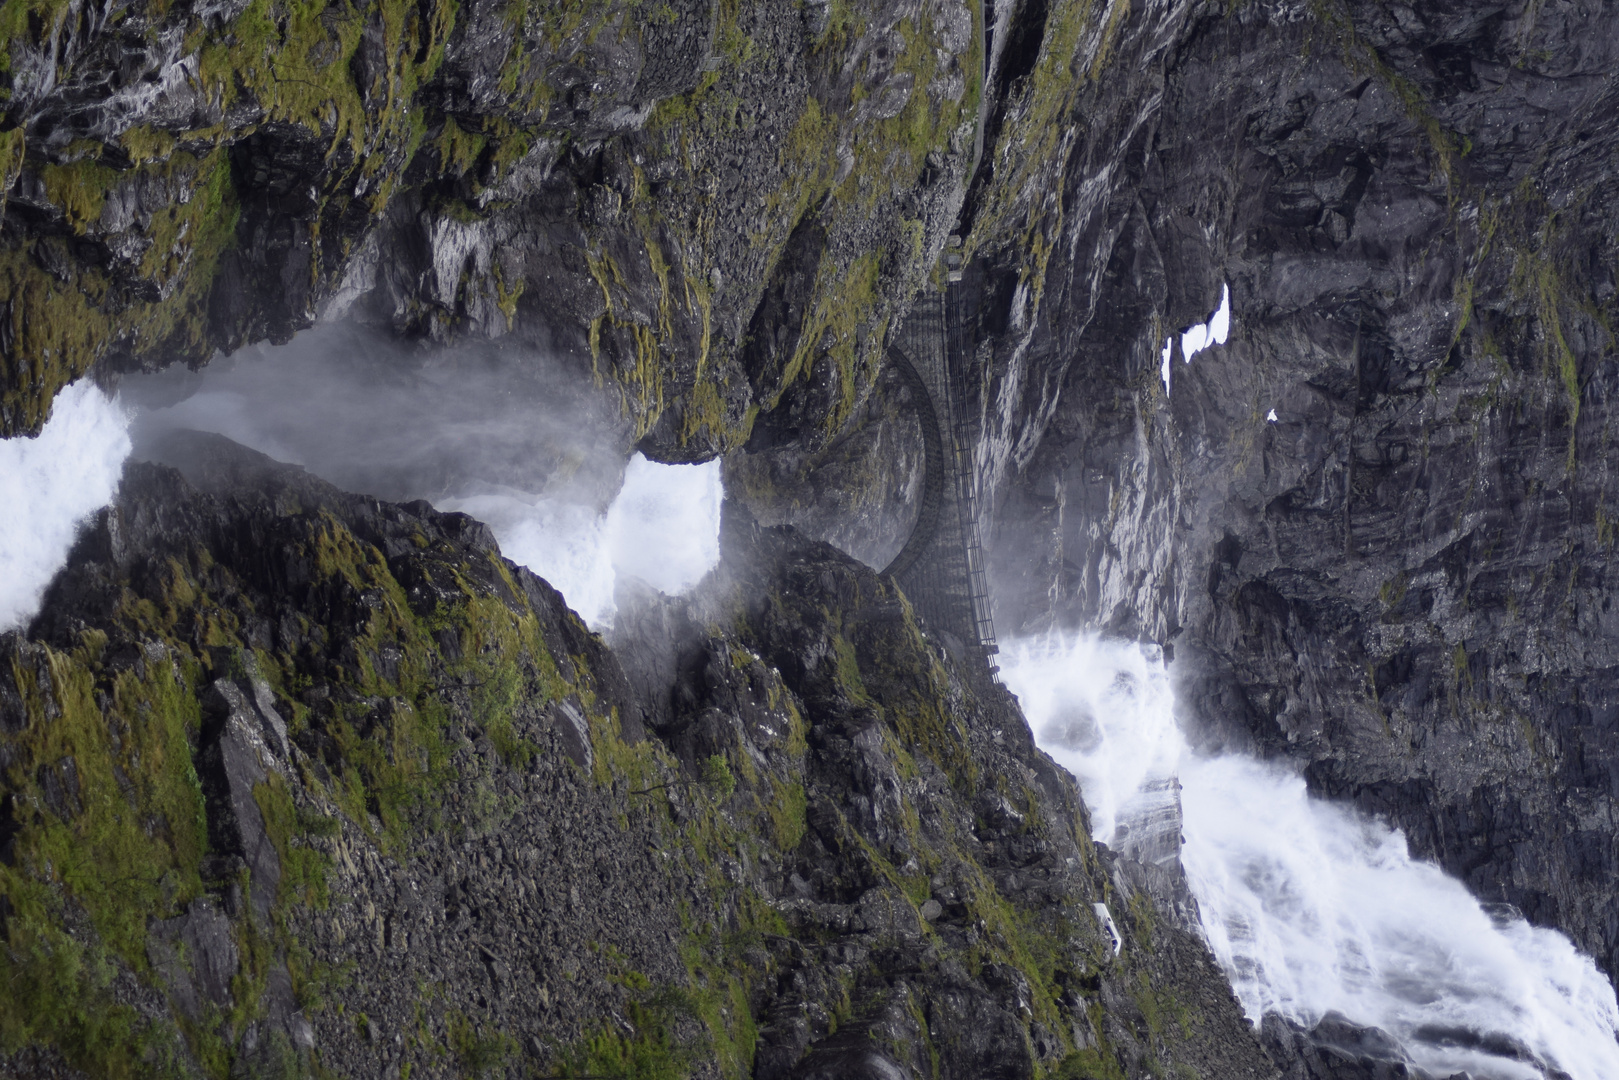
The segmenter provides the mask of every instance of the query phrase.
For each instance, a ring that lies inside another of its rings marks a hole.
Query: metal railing
[[[975,454],[980,429],[976,365],[970,355],[970,297],[962,278],[959,242],[953,237],[944,291],[925,291],[915,299],[910,315],[889,344],[889,358],[912,391],[924,397],[918,404],[927,452],[923,502],[911,537],[889,567],[927,623],[960,643],[984,665],[969,667],[994,682],[998,669],[990,658],[998,652],[986,575],[979,523],[980,502]],[[941,505],[953,500],[954,513]]]
[[[945,288],[945,358],[953,421],[959,513],[976,643],[987,658],[998,653],[979,525],[978,472],[974,453],[981,431],[980,414],[970,377],[976,372],[969,351],[967,292],[956,272]],[[991,675],[999,669],[991,662]]]

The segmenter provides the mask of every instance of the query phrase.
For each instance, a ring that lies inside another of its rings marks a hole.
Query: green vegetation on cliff
[[[945,1061],[1019,1059],[1033,1076],[1142,1076],[1137,1061],[1173,1063],[1218,1025],[1175,1036],[1157,1018],[1182,983],[1163,982],[1166,933],[1143,898],[1121,895],[1087,840],[1075,789],[1007,725],[1021,722],[1006,702],[976,697],[923,633],[902,594],[861,566],[783,533],[728,539],[730,575],[712,587],[715,621],[682,647],[695,648],[666,715],[629,690],[617,658],[540,582],[504,562],[470,520],[350,497],[207,436],[201,494],[159,466],[139,465],[125,484],[117,545],[107,520],[92,528],[32,638],[11,633],[0,679],[1,842],[0,1065],[31,1076],[29,1061],[59,1060],[97,1076],[369,1075],[384,1066],[415,1076],[773,1077],[806,1055],[871,1052],[928,1077],[951,1075]],[[1104,897],[1135,937],[1121,961],[1103,941],[1089,905]],[[1141,1002],[1141,1025],[1108,1020],[1118,994]]]
[[[972,5],[842,3],[819,31],[799,8],[676,0],[646,13],[624,0],[565,3],[254,0],[227,10],[143,0],[117,19],[132,70],[108,73],[107,26],[68,24],[63,3],[7,0],[0,9],[0,108],[10,108],[0,149],[0,196],[13,236],[0,256],[0,434],[38,431],[58,388],[98,366],[155,367],[290,334],[356,302],[406,336],[508,338],[587,361],[618,396],[637,436],[667,456],[707,457],[742,445],[758,415],[804,379],[836,383],[817,409],[828,434],[840,428],[876,373],[885,326],[921,281],[918,254],[947,230],[977,108],[981,37]],[[806,285],[804,331],[778,359],[751,360],[752,314],[781,268],[789,236],[811,219],[828,235]],[[127,101],[34,86],[22,72],[55,50],[60,87],[141,82],[150,89]]]
[[[185,992],[152,967],[153,920],[179,918],[203,891],[225,888],[247,868],[220,859],[221,813],[231,822],[228,794],[205,797],[196,768],[222,737],[202,705],[216,680],[271,689],[295,745],[316,732],[322,753],[268,758],[251,793],[280,868],[275,913],[267,925],[250,919],[237,926],[243,963],[232,1011],[178,1016],[195,1058],[210,1075],[225,1076],[272,967],[285,963],[300,999],[316,995],[299,977],[322,979],[325,965],[295,939],[286,911],[328,906],[331,856],[316,843],[349,832],[387,852],[404,851],[433,829],[485,827],[502,808],[491,792],[475,806],[445,806],[454,743],[474,724],[514,763],[534,750],[513,734],[512,711],[538,709],[563,694],[589,691],[562,679],[536,615],[500,557],[422,541],[438,575],[435,603],[413,605],[381,552],[320,507],[278,516],[282,558],[308,575],[298,592],[315,602],[294,615],[293,645],[256,648],[243,634],[258,613],[253,587],[200,544],[187,544],[132,580],[113,578],[104,627],[84,630],[72,649],[11,639],[1,684],[10,709],[3,732],[6,852],[0,860],[0,925],[12,947],[0,957],[0,1053],[38,1044],[54,1047],[74,1066],[98,1076],[184,1074],[186,1055],[175,1040],[175,1020],[151,1009],[166,990],[178,1009]],[[129,980],[150,988],[130,1005]],[[330,622],[317,623],[324,599]]]

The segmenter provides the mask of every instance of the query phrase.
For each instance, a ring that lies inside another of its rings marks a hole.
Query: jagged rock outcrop
[[[1432,1080],[1429,1073],[1412,1065],[1400,1046],[1382,1030],[1355,1025],[1338,1013],[1330,1013],[1312,1028],[1307,1029],[1273,1014],[1265,1018],[1261,1034],[1274,1060],[1284,1063],[1283,1080]]]
[[[925,388],[908,380],[897,366],[888,364],[868,402],[838,436],[819,450],[811,450],[819,440],[788,430],[779,445],[770,438],[777,425],[771,421],[742,450],[726,456],[724,480],[727,497],[746,506],[758,522],[791,525],[808,536],[825,541],[877,569],[885,569],[904,546],[916,526],[926,477],[926,449],[919,411],[926,408]]]
[[[1608,466],[1619,185],[1615,15],[1611,8],[1518,4],[1346,3],[1022,5],[1039,47],[1004,45],[1005,114],[971,202],[981,344],[992,364],[982,461],[995,496],[995,581],[1001,630],[1089,622],[1171,647],[1202,741],[1298,761],[1317,793],[1347,799],[1403,828],[1415,849],[1461,877],[1482,899],[1513,903],[1535,922],[1564,929],[1611,973],[1619,961],[1619,851],[1612,828],[1617,635],[1611,619],[1614,484]],[[1230,283],[1232,340],[1184,364],[1178,334],[1213,311]],[[1078,72],[1102,54],[1111,58],[1095,80],[1051,75]],[[1170,387],[1160,377],[1166,340],[1172,347]]]
[[[648,8],[615,0],[554,4],[368,2],[358,7],[252,2],[109,5],[101,0],[50,0],[8,20],[0,76],[0,434],[38,431],[56,389],[79,374],[207,360],[211,354],[347,314],[411,337],[500,339],[546,350],[608,381],[650,454],[698,460],[745,441],[758,414],[793,394],[831,437],[865,397],[880,364],[883,325],[901,313],[953,222],[972,153],[982,47],[973,6],[956,0],[889,0],[841,5],[670,0]]]
[[[117,501],[93,521],[30,631],[0,637],[0,757],[4,764],[0,1069],[13,1076],[151,1075],[486,1075],[1074,1077],[1159,1075],[1166,1068],[1217,1078],[1275,1075],[1204,947],[1142,889],[1140,871],[1091,843],[1074,781],[1037,750],[1009,697],[978,697],[919,629],[894,585],[825,544],[728,516],[723,564],[698,597],[640,625],[678,649],[661,706],[541,580],[502,559],[484,527],[466,517],[351,495],[216,436],[178,434],[144,452],[177,465],[130,464]],[[626,646],[642,675],[658,667]]]

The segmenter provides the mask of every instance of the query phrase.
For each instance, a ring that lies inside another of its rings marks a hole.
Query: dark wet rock
[[[917,399],[917,392],[892,365],[886,367],[867,405],[836,438],[817,451],[814,431],[794,430],[768,417],[744,449],[725,458],[726,496],[745,504],[762,524],[790,524],[809,536],[826,541],[876,569],[886,568],[903,547],[917,521],[925,470],[922,428],[916,411],[926,405]]]
[[[1272,1057],[1282,1068],[1282,1080],[1469,1080],[1470,1072],[1436,1074],[1413,1064],[1406,1048],[1382,1029],[1355,1024],[1338,1012],[1329,1012],[1311,1029],[1275,1014],[1267,1014],[1261,1026],[1261,1038]],[[1497,1059],[1515,1073],[1527,1067],[1549,1080],[1567,1080],[1567,1074],[1536,1060],[1533,1054],[1510,1039],[1499,1036],[1485,1036],[1459,1029],[1450,1032],[1425,1027],[1412,1034],[1415,1041],[1450,1050],[1464,1049]]]
[[[73,0],[8,28],[0,183],[0,432],[38,431],[57,388],[78,375],[194,363],[258,340],[282,341],[318,320],[353,317],[407,339],[493,342],[549,356],[597,379],[650,455],[700,461],[743,444],[758,414],[782,407],[830,440],[864,404],[880,364],[883,326],[902,314],[956,217],[973,151],[977,54],[971,7],[956,0],[860,0],[834,18],[794,3],[668,0],[649,13],[624,0],[533,5],[435,0],[397,11],[381,0],[276,18],[258,6],[208,1],[110,6],[99,0]]]
[[[1267,1015],[1261,1027],[1261,1036],[1273,1058],[1283,1065],[1283,1080],[1439,1080],[1426,1071],[1416,1068],[1395,1041],[1380,1029],[1355,1025],[1336,1013],[1330,1013],[1313,1028],[1307,1028],[1274,1014]]]
[[[1534,923],[1561,928],[1611,973],[1619,956],[1619,846],[1603,823],[1612,817],[1617,646],[1610,608],[1613,480],[1605,464],[1613,380],[1613,224],[1619,217],[1612,10],[1443,4],[1414,8],[1348,4],[1135,5],[1109,29],[1106,77],[1058,86],[1034,63],[1001,103],[1003,135],[970,201],[978,347],[992,354],[980,451],[994,488],[993,579],[1001,634],[1084,624],[1161,643],[1174,655],[1180,696],[1202,745],[1295,759],[1315,793],[1344,800],[1403,829],[1415,852],[1457,874],[1481,900],[1512,904]],[[1184,363],[1178,333],[1212,313],[1230,284],[1231,340]],[[1067,148],[1043,161],[1010,153],[1057,109]],[[1040,40],[1063,50],[1078,8],[1054,4]],[[1159,373],[1165,340],[1173,339],[1168,393]]]
[[[687,697],[686,708],[690,708],[690,666],[701,662],[700,627],[694,624],[687,604],[673,600],[636,578],[618,581],[615,594],[616,612],[609,638],[634,692],[642,726],[649,731],[666,732],[673,723],[676,697]]]

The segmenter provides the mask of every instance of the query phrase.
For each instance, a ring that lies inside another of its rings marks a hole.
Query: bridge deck
[[[977,475],[973,459],[977,410],[970,406],[973,368],[968,355],[962,286],[952,281],[944,294],[926,291],[917,298],[908,319],[890,341],[890,357],[910,384],[925,397],[919,407],[927,450],[923,502],[913,536],[887,569],[898,580],[929,631],[966,665],[974,678],[993,682],[997,669],[991,659],[997,651],[979,533]]]

